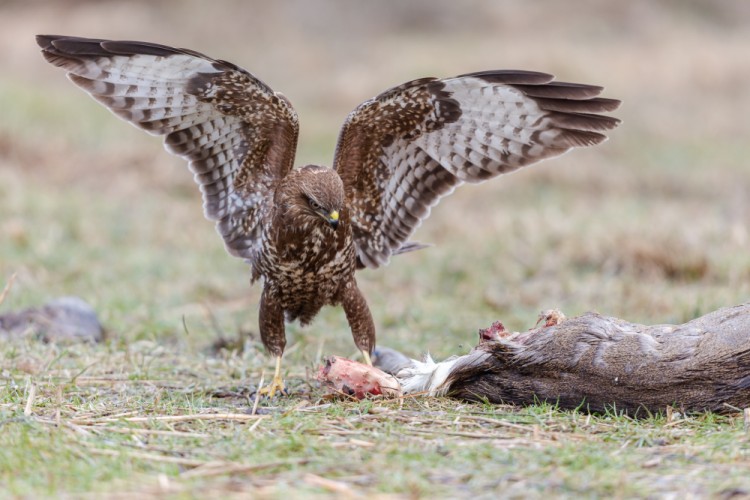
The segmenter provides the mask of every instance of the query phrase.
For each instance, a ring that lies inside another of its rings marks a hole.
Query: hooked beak
[[[337,229],[339,222],[339,212],[336,210],[332,210],[328,215],[326,220],[334,230]]]

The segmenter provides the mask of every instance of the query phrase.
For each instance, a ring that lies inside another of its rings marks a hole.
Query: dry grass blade
[[[185,385],[175,380],[157,379],[130,379],[119,377],[76,377],[74,381],[77,386],[98,385],[114,385],[118,384],[141,385],[150,385],[172,389],[182,389]]]
[[[280,461],[258,464],[242,464],[222,462],[210,462],[202,466],[183,473],[179,477],[186,479],[202,477],[200,478],[213,477],[223,475],[229,475],[240,474],[295,465],[303,465],[309,462],[309,459],[299,459],[295,460]]]
[[[261,375],[260,380],[258,387],[256,391],[255,397],[252,410],[250,415],[256,415],[260,397],[261,389],[263,387],[264,377],[264,371],[261,371]]]
[[[350,440],[349,438],[349,444],[356,446],[368,448],[376,446],[375,445],[375,443],[368,441],[351,438]]]
[[[255,431],[256,429],[260,424],[263,421],[264,417],[261,417],[249,427],[248,432],[249,433],[251,433]]]
[[[3,305],[2,304],[6,298],[16,278],[16,273],[13,273],[11,276],[0,294],[0,305]]]
[[[365,448],[372,448],[376,446],[375,443],[363,440],[352,438],[351,437],[348,441],[332,443],[331,447],[338,448],[352,448],[356,447]]]
[[[123,434],[131,434],[150,435],[171,437],[190,438],[202,439],[215,438],[215,436],[202,433],[175,431],[133,428],[92,425],[81,425],[80,427],[88,430],[109,432]]]
[[[118,418],[114,417],[93,420],[73,420],[72,423],[80,425],[121,421],[134,422],[182,422],[200,420],[220,420],[243,421],[257,420],[264,417],[259,415],[224,413],[218,413],[214,414],[173,415],[160,416]]]
[[[582,434],[576,434],[568,432],[542,431],[538,426],[534,426],[518,424],[497,419],[468,415],[470,416],[461,416],[462,420],[466,420],[486,423],[519,431],[521,433],[527,433],[531,434],[535,437],[542,437],[550,439],[583,440],[590,440],[589,436]]]
[[[461,417],[464,420],[470,420],[480,422],[488,423],[497,426],[507,427],[521,431],[528,432],[532,429],[527,425],[518,424],[501,420],[484,417],[469,415],[465,415]]]
[[[125,452],[109,449],[93,448],[86,448],[90,454],[117,457],[130,458],[165,463],[169,463],[193,468],[196,467],[206,466],[208,464],[215,464],[215,462],[209,462],[198,460],[185,458],[160,455],[152,453],[136,452]]]
[[[56,427],[60,427],[62,423],[62,419],[61,408],[63,404],[63,390],[61,385],[57,385],[56,390],[55,418]]]
[[[90,436],[91,434],[86,428],[82,426],[78,426],[69,422],[63,422],[62,425],[80,435],[85,436]],[[52,425],[57,425],[56,422],[41,420],[43,419],[38,419],[40,422]]]
[[[306,483],[312,486],[316,486],[341,495],[350,496],[355,496],[356,494],[349,485],[343,482],[329,479],[308,472],[303,478]]]
[[[435,434],[478,439],[499,440],[511,440],[516,439],[516,436],[510,435],[505,435],[493,433],[479,433],[469,432],[453,431],[437,429],[424,430],[420,429],[406,429],[402,432],[424,435],[430,435]],[[539,439],[533,439],[536,441]]]
[[[35,382],[30,382],[26,403],[24,411],[24,415],[28,417],[32,414],[32,411],[36,394],[37,386]]]
[[[137,410],[128,411],[117,413],[107,412],[102,414],[94,415],[89,414],[87,417],[80,417],[72,420],[71,422],[77,424],[86,424],[103,423],[106,421],[103,419],[115,419],[119,420],[123,417],[131,416],[136,414],[139,412]]]
[[[324,436],[327,435],[348,436],[349,435],[361,435],[363,431],[355,430],[351,430],[329,429],[319,429],[311,431],[316,434]]]

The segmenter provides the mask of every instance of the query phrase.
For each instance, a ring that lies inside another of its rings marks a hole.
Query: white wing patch
[[[186,158],[203,195],[205,216],[214,222],[231,255],[252,259],[259,249],[261,227],[270,207],[275,184],[292,168],[298,127],[296,114],[285,99],[280,99],[263,83],[241,68],[191,51],[141,42],[121,42],[70,37],[40,36],[37,40],[49,62],[66,70],[70,79],[119,117],[153,135],[164,135],[166,151]],[[271,159],[268,152],[275,147],[276,155]]]
[[[551,75],[530,72],[498,71],[472,74],[443,80],[423,79],[394,88],[363,104],[350,114],[340,136],[335,165],[345,182],[353,207],[357,253],[363,265],[374,268],[383,265],[407,243],[408,239],[442,197],[447,195],[464,182],[477,183],[566,152],[574,147],[594,145],[607,139],[601,132],[614,128],[620,120],[592,113],[615,110],[620,101],[598,98],[601,87],[554,82]]]

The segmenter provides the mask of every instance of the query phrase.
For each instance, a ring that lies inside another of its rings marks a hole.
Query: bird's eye
[[[318,210],[322,208],[321,205],[314,200],[310,198],[309,203],[310,207],[315,210]]]

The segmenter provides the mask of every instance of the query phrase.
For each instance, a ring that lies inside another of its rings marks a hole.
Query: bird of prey
[[[289,101],[252,74],[234,64],[192,51],[152,43],[41,35],[36,38],[46,61],[67,71],[69,79],[118,116],[151,134],[164,136],[166,150],[186,159],[202,194],[205,217],[214,221],[229,253],[250,262],[253,281],[264,278],[259,314],[260,334],[265,347],[277,359],[274,380],[263,392],[271,396],[284,388],[280,370],[285,343],[285,320],[308,324],[324,305],[342,305],[355,343],[368,364],[375,344],[375,327],[367,304],[356,283],[355,270],[385,265],[393,255],[422,248],[408,239],[439,200],[464,183],[477,183],[566,152],[575,147],[595,145],[607,139],[603,132],[615,128],[620,120],[599,113],[615,110],[620,101],[598,97],[602,87],[553,81],[552,74],[513,70],[483,71],[445,79],[421,78],[392,88],[359,105],[348,116],[339,135],[332,169],[314,165],[293,169],[298,133],[298,116]]]

